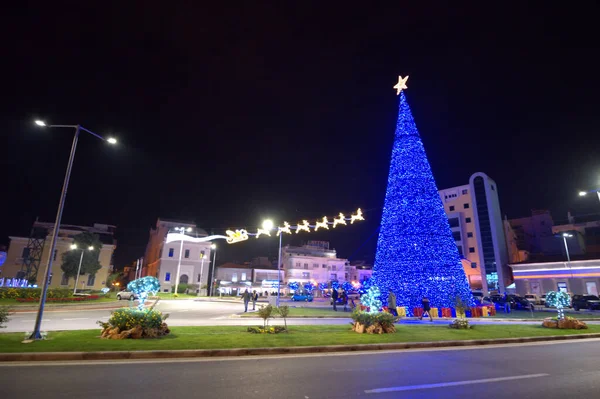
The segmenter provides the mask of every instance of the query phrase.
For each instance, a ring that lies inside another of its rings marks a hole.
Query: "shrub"
[[[449,326],[450,328],[457,329],[471,329],[472,327],[469,323],[468,319],[464,318],[460,318],[453,320],[453,321]]]
[[[388,312],[368,313],[357,308],[355,308],[351,314],[353,321],[353,330],[361,333],[366,331],[368,333],[391,333],[396,331],[394,324],[399,318]]]
[[[21,298],[24,299],[40,299],[42,288],[0,288],[0,298],[15,299]],[[72,289],[66,288],[49,288],[47,292],[47,298],[66,298],[70,297],[72,293]]]
[[[275,308],[275,312],[281,316],[284,320],[285,330],[287,330],[287,318],[289,315],[289,306],[285,305],[281,305],[281,306]]]
[[[10,309],[9,307],[5,306],[0,306],[0,328],[5,328],[4,324],[5,324],[9,321]]]
[[[81,302],[91,300],[95,300],[99,299],[99,295],[89,295],[87,296],[81,296],[61,298],[47,298],[45,302],[54,302],[52,303],[61,302]],[[23,303],[27,303],[38,302],[40,298],[16,298],[17,302]]]
[[[263,326],[265,329],[268,324],[268,319],[272,317],[273,310],[273,306],[269,304],[270,305],[264,306],[260,306],[258,313],[261,318],[263,318]]]
[[[286,327],[280,326],[274,326],[270,327],[266,327],[264,328],[258,327],[248,327],[247,331],[251,333],[258,334],[275,334],[287,331]]]
[[[163,322],[167,317],[162,315],[161,311],[153,310],[139,310],[136,308],[121,308],[112,312],[107,324],[113,328],[118,328],[122,331],[131,329],[137,326],[139,326],[145,329],[152,328],[159,328]]]

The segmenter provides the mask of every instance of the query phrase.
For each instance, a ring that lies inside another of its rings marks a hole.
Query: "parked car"
[[[510,295],[512,298],[515,304],[514,309],[530,309],[531,305],[531,301],[523,297],[516,295]]]
[[[130,300],[131,298],[135,299],[138,299],[138,296],[132,292],[124,290],[125,291],[120,291],[116,296],[117,300],[123,300],[121,299]]]
[[[292,296],[292,301],[299,301],[312,302],[313,300],[313,296],[310,294],[301,294],[297,293]]]
[[[546,294],[545,294],[541,296],[540,299],[540,304],[542,305],[546,305]]]
[[[593,295],[573,295],[572,300],[572,305],[573,309],[577,311],[581,309],[597,310],[600,309],[600,297]]]
[[[541,301],[537,294],[527,294],[523,297],[527,300],[535,305],[541,304]]]

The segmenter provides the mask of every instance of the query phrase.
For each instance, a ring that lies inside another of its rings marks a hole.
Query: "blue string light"
[[[373,276],[373,282],[381,290],[384,304],[387,304],[387,292],[391,290],[395,293],[398,306],[406,306],[408,314],[412,314],[412,308],[421,306],[421,299],[425,296],[429,297],[432,307],[451,307],[458,295],[465,303],[472,304],[473,300],[461,262],[424,148],[404,93],[401,91],[399,110],[387,187],[377,247]]]

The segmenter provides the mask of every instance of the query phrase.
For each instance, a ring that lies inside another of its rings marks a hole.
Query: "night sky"
[[[100,9],[78,1],[62,8],[52,1],[4,11],[0,121],[2,165],[0,244],[8,244],[8,235],[27,235],[35,218],[53,223],[73,134],[69,129],[38,129],[31,123],[36,117],[55,124],[80,124],[100,134],[116,134],[120,144],[113,148],[86,134],[80,139],[62,223],[88,225],[95,222],[117,225],[117,268],[143,255],[149,230],[158,217],[195,221],[209,232],[222,233],[225,227],[254,227],[267,217],[290,223],[364,208],[367,221],[335,232],[298,234],[283,243],[301,244],[303,239],[329,240],[342,258],[373,260],[398,107],[394,86],[399,75],[409,75],[407,95],[439,188],[466,184],[472,172],[483,171],[497,181],[503,213],[512,218],[530,215],[530,209],[550,209],[556,221],[564,220],[568,209],[577,214],[600,212],[596,198],[578,198],[577,191],[600,187],[600,142],[599,59],[597,19],[600,8],[587,0],[551,9],[547,2],[516,8],[443,7],[438,4],[392,8],[367,6],[365,2],[344,2],[344,7],[322,6],[323,2],[302,2],[293,7],[252,1],[236,8],[188,3],[127,1],[98,3]],[[220,250],[218,261],[245,260],[258,255],[276,256],[276,239],[259,239]]]

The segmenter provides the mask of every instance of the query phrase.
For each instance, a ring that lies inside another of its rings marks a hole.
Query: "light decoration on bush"
[[[299,282],[294,281],[290,281],[288,284],[289,289],[295,291],[297,291],[299,288]]]
[[[367,307],[367,313],[378,313],[382,307],[382,303],[380,299],[379,299],[381,294],[379,288],[376,286],[371,286],[364,295],[361,296],[361,305]]]
[[[322,291],[326,290],[327,288],[328,290],[328,284],[326,283],[318,283],[318,289]]]
[[[346,281],[342,283],[342,289],[347,292],[352,290],[354,289],[353,285],[349,282]]]
[[[361,295],[365,294],[369,288],[370,288],[373,286],[373,282],[372,278],[366,278],[360,285],[358,289],[358,293]]]
[[[451,307],[454,298],[458,295],[468,304],[474,303],[470,290],[450,228],[422,142],[404,93],[406,78],[400,78],[397,89],[400,96],[399,111],[383,210],[372,277],[375,285],[384,293],[391,289],[396,295],[398,306],[406,306],[408,311],[412,316],[412,309],[421,306],[421,300],[425,295],[430,299],[432,307]]]
[[[560,320],[564,319],[564,308],[571,306],[571,298],[568,293],[560,291],[551,291],[546,294],[546,304],[551,307],[556,307],[558,313],[557,318]]]
[[[331,288],[337,290],[339,289],[340,285],[338,281],[332,281],[331,284]]]
[[[313,291],[315,287],[315,285],[310,282],[303,284],[303,286],[304,290],[310,294],[312,294]]]
[[[154,277],[148,276],[131,281],[127,286],[127,289],[137,295],[139,300],[138,307],[139,310],[143,310],[146,299],[151,292],[154,296],[160,289],[160,283],[158,279]]]

